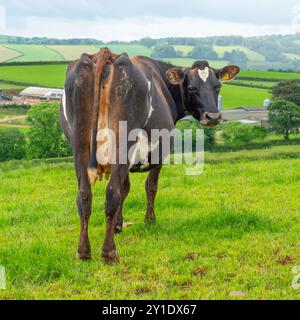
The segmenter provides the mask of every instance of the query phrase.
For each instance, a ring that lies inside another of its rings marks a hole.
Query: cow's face
[[[170,82],[175,85],[182,85],[185,102],[185,106],[195,119],[201,122],[206,127],[213,127],[219,124],[222,119],[221,114],[218,109],[218,97],[222,86],[221,81],[225,81],[230,80],[237,76],[240,70],[240,68],[236,66],[228,66],[218,70],[212,69],[206,61],[198,61],[190,68],[183,69],[181,68],[173,68],[167,71],[167,77]]]

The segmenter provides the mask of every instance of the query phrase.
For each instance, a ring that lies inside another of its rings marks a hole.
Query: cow
[[[161,152],[158,163],[152,164],[150,160],[147,166],[128,157],[125,162],[118,161],[123,145],[118,137],[116,144],[117,161],[113,163],[105,162],[108,153],[103,148],[103,141],[99,141],[99,131],[107,129],[111,130],[117,134],[120,130],[118,124],[122,121],[127,123],[127,133],[131,130],[142,130],[150,135],[152,129],[172,131],[179,120],[190,114],[205,127],[215,127],[223,120],[218,109],[218,98],[221,88],[222,81],[231,80],[240,72],[239,67],[232,65],[217,70],[211,67],[207,61],[197,61],[189,68],[176,67],[168,63],[162,62],[144,56],[129,57],[126,53],[118,55],[111,52],[107,47],[93,55],[83,54],[80,59],[70,64],[67,69],[64,95],[61,106],[61,122],[62,128],[72,147],[78,186],[77,206],[80,218],[80,237],[78,249],[78,259],[91,259],[91,250],[88,233],[88,227],[92,204],[92,194],[91,187],[96,181],[105,177],[109,180],[106,191],[105,213],[106,217],[106,234],[101,256],[106,264],[119,263],[115,242],[115,234],[122,232],[123,221],[122,214],[123,204],[130,191],[129,172],[141,172],[150,171],[146,182],[147,206],[145,222],[150,224],[155,223],[154,203],[158,188],[159,177],[166,154]],[[146,154],[151,152],[151,142],[145,141]],[[133,141],[125,141],[129,148],[135,145]],[[157,141],[156,149],[160,147],[161,141]],[[133,152],[132,158],[138,156]]]

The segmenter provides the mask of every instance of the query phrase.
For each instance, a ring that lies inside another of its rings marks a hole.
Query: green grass
[[[59,61],[63,60],[61,56],[56,52],[44,46],[38,45],[6,45],[7,48],[20,52],[21,56],[10,60],[10,61],[19,62],[45,61]]]
[[[66,71],[66,64],[60,64],[58,65],[39,65],[17,66],[0,66],[0,79],[19,82],[30,83],[42,86],[55,87],[59,88],[64,86],[65,77]]]
[[[18,57],[22,55],[20,52],[7,48],[4,46],[0,46],[0,63],[3,62],[5,62]]]
[[[256,70],[242,70],[239,75],[241,77],[250,77],[268,79],[280,79],[284,80],[291,79],[300,79],[300,73],[282,72],[259,71]]]
[[[126,53],[130,56],[135,56],[139,55],[144,56],[150,56],[152,52],[152,50],[144,46],[140,45],[110,45],[110,44],[106,46],[114,53],[120,54],[125,52]],[[101,48],[105,46],[104,44]]]
[[[193,49],[194,48],[193,46],[181,45],[175,45],[173,46],[176,51],[180,51],[183,52],[184,55],[187,56],[189,52],[190,53]]]
[[[260,54],[245,47],[241,46],[214,46],[214,49],[217,53],[220,59],[221,57],[221,60],[224,56],[225,51],[230,52],[234,50],[239,50],[245,53],[247,57],[250,61],[254,61],[261,62],[265,61],[265,60],[264,56]]]
[[[168,62],[177,66],[187,67],[191,67],[196,60],[197,59],[187,58],[167,58],[161,60]],[[221,68],[227,65],[228,63],[228,61],[222,60],[212,60],[208,61],[210,65],[211,66],[215,68]]]
[[[223,104],[225,109],[232,108],[243,107],[241,106],[255,107],[262,106],[263,102],[266,98],[270,97],[270,93],[265,89],[254,88],[229,85],[225,84],[222,89],[220,94],[223,96]]]
[[[184,166],[165,166],[162,172],[156,204],[157,224],[148,228],[143,223],[146,200],[143,192],[146,174],[131,175],[132,190],[125,204],[124,212],[125,220],[134,222],[134,226],[116,238],[121,264],[114,266],[107,266],[102,263],[100,256],[105,229],[104,208],[105,183],[98,183],[94,189],[93,213],[90,225],[90,236],[94,259],[90,262],[77,261],[75,257],[79,231],[79,221],[75,206],[76,186],[72,164],[56,164],[2,171],[0,195],[0,264],[6,268],[8,289],[0,291],[0,299],[230,299],[229,294],[233,291],[242,291],[245,295],[244,299],[299,299],[299,292],[291,287],[292,276],[291,269],[299,264],[300,216],[300,201],[295,201],[300,187],[300,159],[262,160],[265,151],[259,150],[255,161],[239,160],[243,152],[239,152],[235,161],[235,153],[208,155],[218,162],[206,164],[204,175],[197,177],[185,176]]]
[[[4,82],[0,82],[0,88],[3,89],[24,89],[25,87],[26,86],[22,86],[10,84]],[[1,76],[1,72],[0,70],[0,74]],[[1,71],[1,66],[0,69]]]
[[[96,46],[88,45],[73,45],[75,46],[69,45],[58,45],[54,46],[49,46],[47,47],[55,51],[63,58],[59,59],[62,60],[72,61],[80,58],[83,53],[93,54],[97,52],[99,50]]]

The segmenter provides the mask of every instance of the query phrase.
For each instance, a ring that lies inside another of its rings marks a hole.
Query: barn
[[[30,98],[35,98],[43,100],[61,100],[64,90],[62,89],[45,88],[39,87],[29,87],[27,88],[21,92],[20,91],[20,96]]]

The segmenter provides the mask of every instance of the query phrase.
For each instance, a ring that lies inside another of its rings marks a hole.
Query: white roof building
[[[62,98],[64,90],[62,89],[43,88],[41,87],[29,87],[21,92],[20,95],[21,96],[26,97],[30,97],[48,100],[59,100]]]

